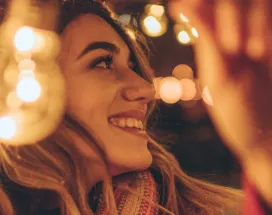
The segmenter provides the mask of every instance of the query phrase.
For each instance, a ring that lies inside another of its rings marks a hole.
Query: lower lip
[[[147,139],[148,136],[147,135],[146,131],[135,128],[122,128],[114,125],[110,123],[111,125],[115,127],[120,129],[121,130],[125,131],[134,135],[141,137],[145,139]]]

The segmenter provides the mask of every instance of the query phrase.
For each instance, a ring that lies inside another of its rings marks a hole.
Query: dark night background
[[[154,125],[156,129],[161,130],[161,137],[164,142],[170,145],[172,151],[178,159],[182,168],[190,175],[206,179],[212,182],[235,187],[240,187],[240,166],[231,153],[224,145],[220,139],[204,107],[202,99],[193,104],[185,106],[180,104],[168,105],[160,101],[154,114],[156,121]],[[156,75],[162,77],[171,76],[174,67],[180,64],[186,64],[193,68],[196,78],[197,73],[194,61],[193,47],[189,46],[184,46],[178,43],[173,32],[173,28],[171,20],[167,33],[160,37],[154,38],[147,38],[151,45],[152,54],[151,59],[151,64],[155,71]],[[151,1],[141,0],[108,0],[111,6],[119,15],[126,14],[131,14],[137,18],[142,14],[145,5]],[[158,3],[158,1],[152,1],[152,3]]]

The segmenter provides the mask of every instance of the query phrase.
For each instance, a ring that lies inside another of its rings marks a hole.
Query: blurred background
[[[205,109],[203,98],[199,100],[182,101],[172,104],[168,104],[160,100],[154,113],[149,122],[152,127],[160,131],[160,141],[168,145],[179,161],[181,166],[188,174],[220,184],[240,188],[240,168],[239,164],[222,142],[215,129]],[[194,73],[194,79],[197,80],[197,70],[194,60],[194,56],[193,41],[183,36],[178,42],[178,33],[184,29],[188,33],[188,27],[186,17],[181,17],[182,21],[181,26],[177,32],[176,27],[176,23],[172,22],[167,15],[167,11],[162,15],[159,8],[153,12],[167,18],[166,28],[164,25],[165,21],[164,17],[160,18],[161,26],[159,29],[145,29],[144,19],[150,15],[150,5],[155,4],[164,5],[165,1],[129,0],[107,0],[111,7],[119,16],[120,21],[126,23],[138,26],[145,35],[151,49],[151,64],[155,72],[155,75],[159,77],[166,77],[171,76],[175,67],[181,64],[185,64],[191,67]],[[188,36],[197,36],[197,33]],[[161,33],[156,34],[156,30]]]

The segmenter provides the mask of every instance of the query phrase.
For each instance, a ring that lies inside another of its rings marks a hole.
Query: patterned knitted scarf
[[[144,198],[140,198],[123,189],[118,188],[118,183],[114,190],[114,194],[118,212],[118,214],[125,215],[158,215],[158,210],[151,202],[158,203],[158,192],[157,185],[150,171],[146,171],[137,173],[135,179],[132,186],[132,190]],[[106,211],[105,207],[105,203],[102,196],[99,201],[97,209],[95,215],[109,215],[110,213]],[[119,185],[125,184],[129,184],[131,178],[127,178],[122,180],[122,181]],[[147,199],[148,201],[144,200]]]

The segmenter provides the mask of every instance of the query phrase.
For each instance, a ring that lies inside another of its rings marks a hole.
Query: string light
[[[180,16],[181,21],[184,22],[188,23],[189,22],[188,18],[181,13]]]
[[[142,16],[141,21],[141,26],[144,32],[149,36],[153,37],[157,37],[162,35],[165,33],[166,33],[168,25],[168,20],[165,14],[165,9],[162,5],[148,4],[145,8],[145,14]]]
[[[167,77],[163,79],[160,84],[160,96],[163,101],[167,103],[171,104],[175,103],[180,100],[182,94],[182,90],[181,86],[180,81],[173,77]]]
[[[203,100],[207,105],[211,106],[215,105],[214,104],[212,97],[208,88],[208,86],[205,86],[203,90],[202,96]]]
[[[182,91],[181,100],[185,101],[189,101],[193,99],[196,96],[197,92],[195,84],[193,80],[189,79],[183,79],[179,82],[181,83]]]
[[[161,77],[157,77],[153,79],[153,83],[155,90],[155,99],[161,99],[160,94],[160,89],[161,81],[165,78]]]
[[[4,139],[5,140],[9,140],[15,135],[16,131],[16,122],[10,117],[7,116],[5,117],[0,118],[0,138]]]
[[[37,100],[41,95],[41,87],[39,83],[35,79],[31,78],[24,78],[19,81],[19,82],[16,89],[17,96],[23,101],[26,102],[33,102]]]
[[[16,33],[14,39],[15,48],[19,51],[21,52],[25,52],[30,51],[33,49],[35,42],[35,35],[32,29],[32,28],[25,26],[26,27],[21,27]]]
[[[151,4],[153,5],[148,5],[146,8],[148,9],[150,14],[156,17],[160,17],[164,15],[165,11],[164,7],[161,5]]]
[[[32,144],[44,138],[54,131],[63,117],[65,104],[65,89],[64,80],[57,64],[56,60],[60,47],[58,35],[49,30],[43,30],[32,26],[44,26],[42,14],[48,14],[44,11],[41,14],[38,7],[33,8],[30,0],[26,0],[23,5],[20,0],[14,0],[11,5],[9,16],[3,24],[6,30],[1,32],[1,41],[8,41],[2,46],[4,50],[0,53],[6,56],[0,59],[0,65],[6,65],[2,72],[3,74],[0,79],[3,84],[0,85],[0,141],[6,144],[17,145],[28,144]],[[49,10],[53,16],[48,18],[46,29],[55,29],[54,13],[53,3],[51,6],[47,5],[42,10]],[[44,4],[50,4],[53,2],[49,1]],[[6,59],[8,61],[1,62]]]
[[[194,77],[194,74],[192,68],[189,66],[185,64],[179,64],[181,65],[177,65],[173,70],[172,75],[173,76],[179,80],[186,78],[191,79],[195,78]]]
[[[198,30],[197,32],[196,28],[192,27],[191,32],[192,30],[193,37],[194,35],[197,39],[199,37]]]

